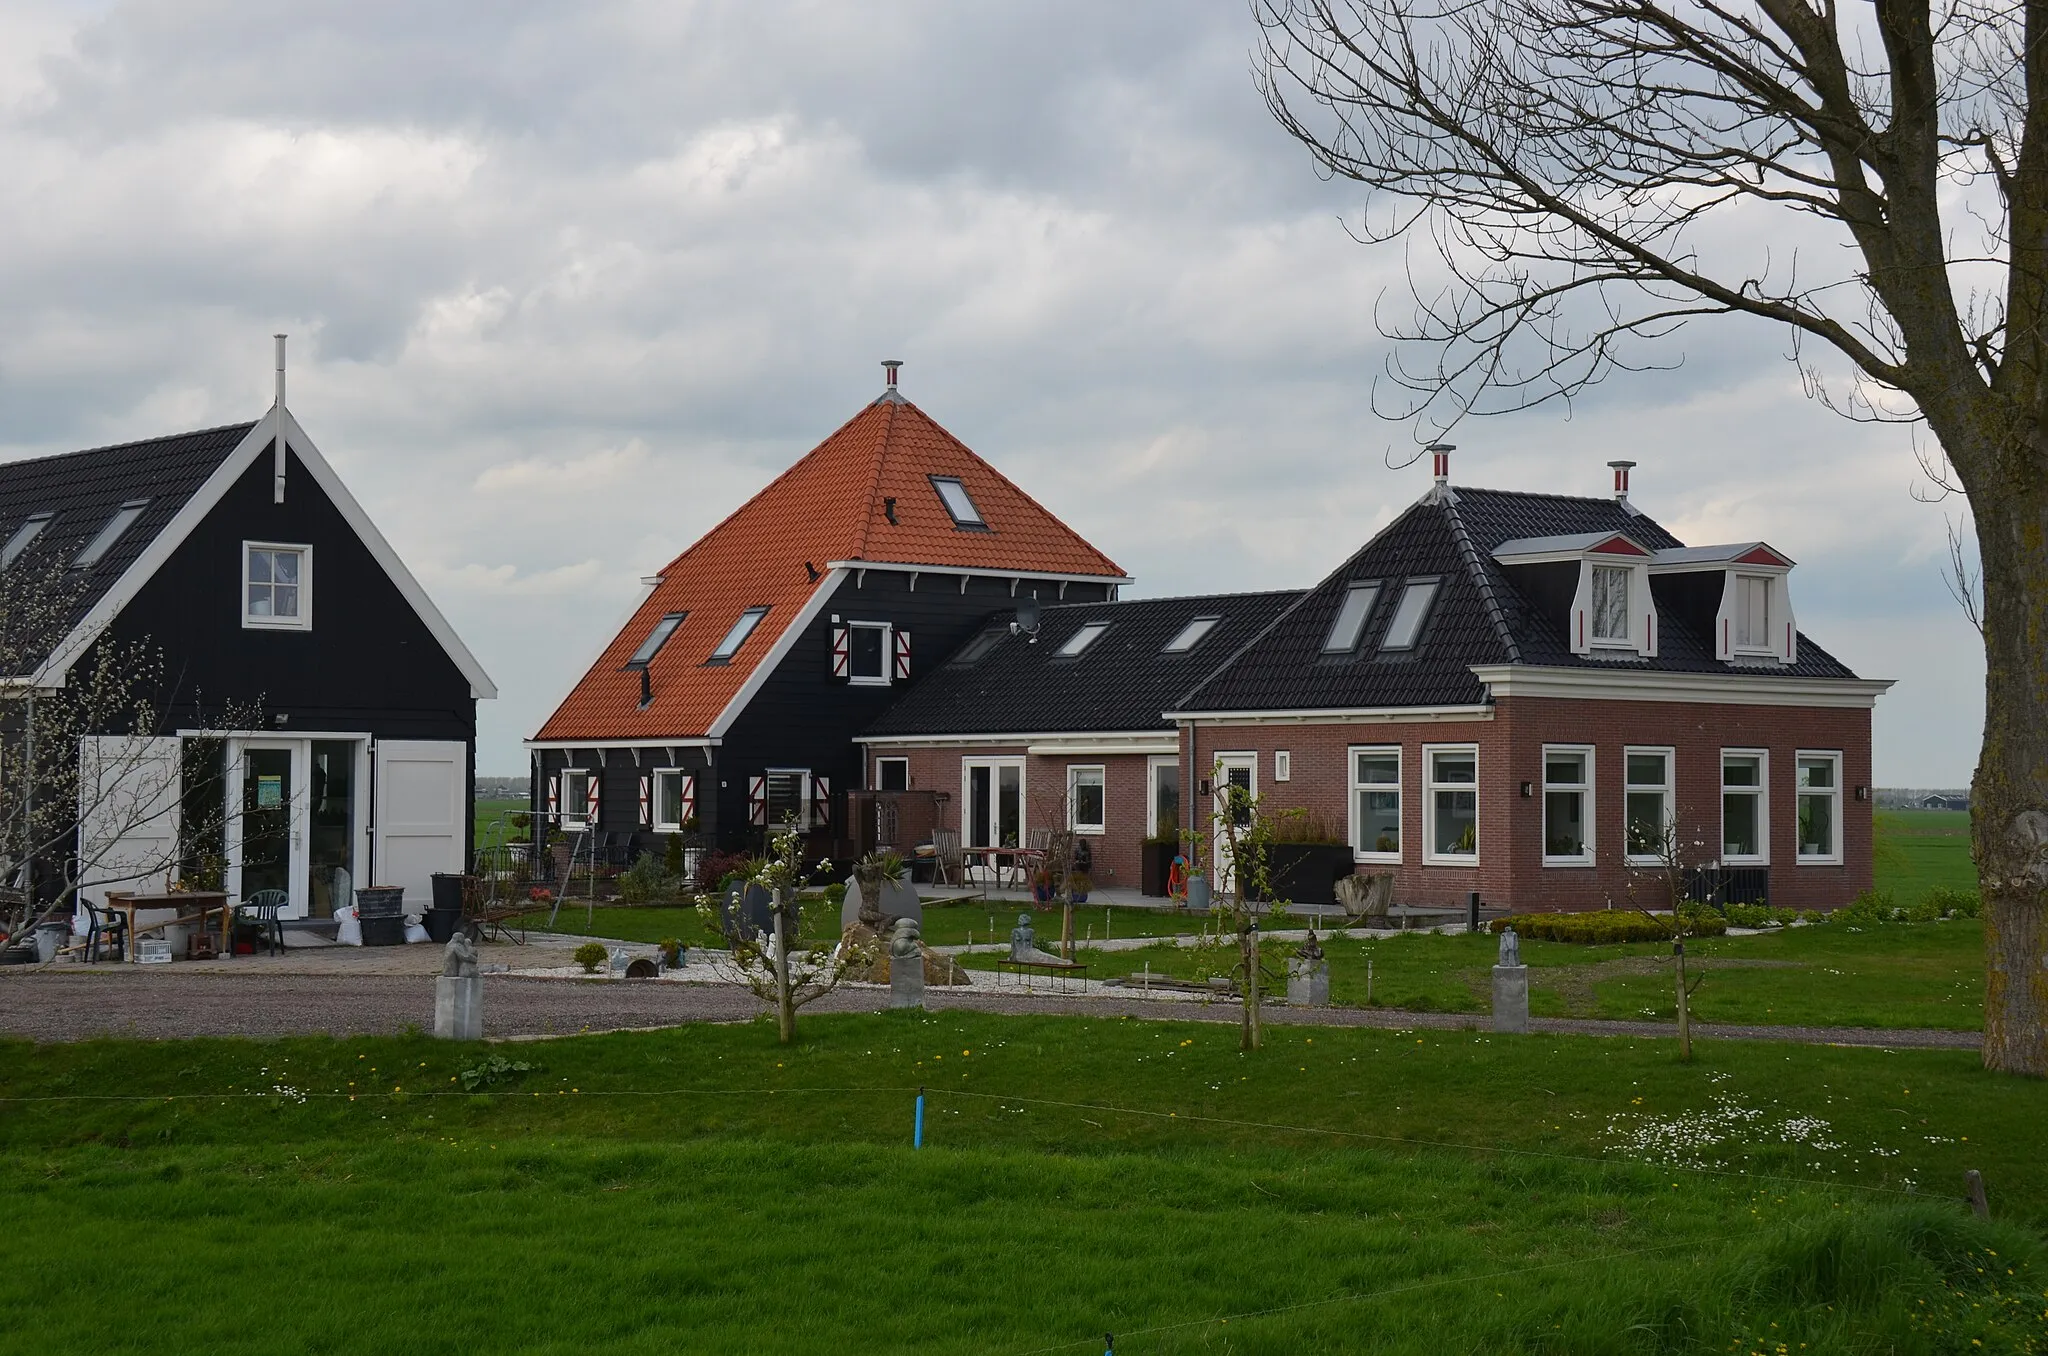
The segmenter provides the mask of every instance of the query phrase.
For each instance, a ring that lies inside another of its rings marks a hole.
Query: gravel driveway
[[[433,1025],[433,982],[427,975],[308,973],[184,973],[185,966],[146,972],[110,967],[89,973],[55,970],[9,974],[0,981],[0,1034],[55,1042],[106,1036],[158,1039],[185,1037],[386,1034]],[[733,986],[693,983],[554,980],[493,975],[485,979],[485,1027],[492,1037],[542,1036],[669,1026],[696,1021],[746,1021],[766,1009],[749,994]],[[1236,1023],[1238,1006],[1128,998],[953,992],[928,989],[926,1006],[1016,1014],[1062,1013]],[[1699,1037],[1868,1046],[1978,1049],[1982,1038],[1975,1032],[1701,1024],[1694,1029]],[[1339,1008],[1301,1009],[1273,1006],[1264,1013],[1266,1023],[1406,1029],[1487,1029],[1486,1016]],[[1669,1023],[1535,1019],[1531,1028],[1541,1033],[1675,1037]],[[887,1006],[886,990],[849,987],[811,1005],[806,1012],[875,1011]]]

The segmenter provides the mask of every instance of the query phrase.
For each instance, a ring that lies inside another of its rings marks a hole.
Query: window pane
[[[1400,794],[1398,790],[1363,789],[1357,792],[1359,836],[1356,848],[1363,852],[1396,853],[1400,850]]]
[[[768,827],[776,828],[791,824],[802,825],[804,804],[802,784],[806,774],[792,771],[771,772],[766,777]]]
[[[298,604],[299,589],[295,586],[280,584],[272,586],[272,615],[279,617],[295,617],[299,615]]]
[[[1724,795],[1723,822],[1724,845],[1723,854],[1730,857],[1746,857],[1758,855],[1758,796],[1752,792],[1736,792]]]
[[[1082,627],[1061,646],[1057,652],[1058,657],[1072,658],[1078,656],[1097,640],[1109,627],[1109,622],[1090,622]]]
[[[1155,833],[1162,836],[1176,835],[1179,830],[1178,797],[1179,787],[1177,763],[1161,763],[1153,765],[1153,808]]]
[[[656,774],[655,783],[656,796],[655,819],[659,824],[679,824],[682,818],[681,775],[674,773]]]
[[[1584,784],[1585,755],[1581,753],[1553,753],[1545,754],[1545,780],[1547,784],[1575,786]]]
[[[628,664],[644,666],[650,662],[684,619],[684,614],[670,614],[663,617],[657,622],[641,645],[629,659]]]
[[[1800,759],[1798,766],[1798,785],[1803,788],[1831,788],[1835,783],[1833,759]]]
[[[1379,591],[1378,583],[1355,583],[1348,586],[1323,648],[1326,653],[1348,652],[1355,648]]]
[[[129,527],[139,518],[148,501],[143,499],[122,505],[74,560],[74,566],[85,567],[94,564],[119,541]]]
[[[1626,758],[1626,782],[1633,786],[1663,786],[1666,782],[1667,755],[1660,753],[1629,753]]]
[[[1405,588],[1381,648],[1385,650],[1402,650],[1412,648],[1416,642],[1438,587],[1438,580],[1413,581]]]
[[[884,669],[884,631],[879,627],[856,626],[851,629],[851,676],[858,678],[881,678],[886,676]]]
[[[1072,783],[1074,823],[1076,827],[1100,827],[1104,821],[1104,769],[1089,767],[1072,769],[1070,775]]]
[[[1731,755],[1723,758],[1723,782],[1725,786],[1736,786],[1753,787],[1761,785],[1761,757],[1754,755]]]
[[[271,615],[271,587],[266,584],[251,584],[248,589],[248,611],[251,616],[266,617]]]
[[[983,525],[983,520],[977,508],[959,481],[954,479],[936,478],[932,481],[949,514],[957,523],[965,525]]]
[[[1476,791],[1435,791],[1435,853],[1439,855],[1476,855]]]
[[[249,554],[249,583],[269,583],[273,577],[273,567],[272,552],[266,550],[252,549]]]
[[[1360,753],[1357,757],[1356,780],[1361,783],[1398,783],[1399,759],[1397,754]]]
[[[1834,796],[1828,795],[1800,795],[1798,802],[1799,828],[1799,852],[1801,856],[1832,856],[1835,850]]]
[[[761,607],[745,609],[713,652],[712,659],[728,659],[741,647],[768,609]]]
[[[36,538],[53,518],[54,514],[44,513],[30,516],[8,540],[4,548],[0,548],[0,568],[11,566]]]
[[[1737,631],[1735,644],[1745,648],[1763,648],[1770,644],[1768,617],[1769,578],[1754,576],[1738,576],[1736,617]]]
[[[887,759],[879,761],[878,768],[879,789],[897,791],[908,789],[908,761],[901,759]]]
[[[1657,856],[1663,852],[1665,832],[1665,797],[1660,792],[1631,792],[1626,795],[1625,808],[1627,851],[1632,856]]]
[[[1469,752],[1439,752],[1432,754],[1432,781],[1439,783],[1476,784],[1476,755]]]
[[[1189,651],[1207,635],[1218,623],[1221,619],[1217,617],[1201,617],[1190,621],[1164,648],[1165,653],[1183,653]]]
[[[1591,588],[1592,634],[1595,639],[1626,639],[1629,634],[1629,606],[1628,595],[1629,569],[1596,565],[1592,570]]]
[[[293,551],[272,552],[273,577],[276,582],[296,584],[299,580],[300,553]]]
[[[1580,791],[1551,791],[1545,795],[1545,855],[1555,857],[1580,857],[1585,853],[1584,819],[1584,793]]]

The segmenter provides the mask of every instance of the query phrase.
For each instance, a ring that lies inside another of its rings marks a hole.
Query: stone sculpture
[[[1010,960],[1014,962],[1061,965],[1066,963],[1063,959],[1038,949],[1035,940],[1035,932],[1031,922],[1032,915],[1027,912],[1019,915],[1017,924],[1010,936]]]
[[[444,949],[442,976],[454,978],[473,978],[479,975],[477,951],[475,945],[466,932],[458,930]]]
[[[444,949],[443,970],[436,980],[434,1033],[437,1037],[462,1040],[480,1039],[482,1035],[482,982],[474,943],[465,932],[458,931]]]
[[[1511,927],[1503,930],[1499,936],[1499,952],[1497,964],[1506,967],[1518,966],[1522,964],[1519,954],[1519,941],[1516,933]]]
[[[1516,933],[1510,928],[1503,930],[1499,938],[1499,959],[1493,971],[1493,1027],[1496,1032],[1526,1034],[1529,1030],[1528,970],[1519,957],[1519,943]]]
[[[924,964],[919,925],[913,920],[899,917],[892,922],[889,941],[891,1008],[921,1007],[925,983]]]

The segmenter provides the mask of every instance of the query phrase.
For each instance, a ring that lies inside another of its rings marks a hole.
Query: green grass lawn
[[[1874,884],[1878,891],[1891,893],[1900,904],[1915,903],[1934,887],[1974,891],[1978,883],[1970,847],[1969,813],[1957,811],[1904,810],[1875,812]]]
[[[473,814],[477,844],[482,845],[489,839],[488,826],[515,811],[523,811],[529,808],[526,799],[480,799],[473,802]]]
[[[1689,1068],[1663,1042],[1359,1031],[1273,1032],[1265,1051],[1240,1056],[1233,1031],[1199,1024],[897,1013],[805,1018],[800,1045],[780,1048],[761,1022],[475,1048],[411,1038],[0,1045],[0,1260],[15,1276],[91,1277],[90,1292],[13,1306],[0,1351],[990,1351],[1094,1350],[1114,1330],[1119,1352],[1417,1352],[2039,1351],[2048,1340],[2039,1230],[2048,1220],[2048,1163],[2035,1151],[2048,1085],[1984,1074],[1970,1054],[1707,1043]],[[476,1097],[450,1081],[489,1052],[541,1066]],[[1965,1166],[1984,1170],[2000,1223],[1979,1226],[1953,1200]],[[914,1088],[928,1086],[928,1148],[908,1148]]]
[[[565,935],[598,936],[650,943],[672,935],[692,945],[709,944],[715,939],[694,907],[658,905],[633,906],[599,905],[594,908],[574,898],[564,902],[553,929]],[[1007,939],[1019,912],[1031,911],[1042,940],[1056,939],[1061,925],[1060,911],[1055,908],[1029,908],[1013,903],[976,901],[957,904],[926,903],[922,933],[927,944],[940,946]],[[1076,906],[1076,939],[1095,940],[1107,935],[1119,937],[1192,935],[1214,924],[1211,916],[1183,912]],[[804,935],[818,940],[838,937],[839,910],[819,899],[804,903]],[[542,929],[548,920],[546,910],[526,916],[528,928]]]

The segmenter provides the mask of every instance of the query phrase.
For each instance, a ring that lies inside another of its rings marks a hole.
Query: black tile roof
[[[1469,672],[1473,665],[1514,664],[1736,675],[1740,672],[1715,658],[1711,639],[1686,622],[1683,608],[1664,605],[1669,584],[1653,576],[1660,613],[1657,658],[1622,661],[1575,656],[1559,624],[1525,597],[1492,554],[1504,541],[1620,531],[1652,551],[1684,545],[1659,524],[1613,500],[1462,488],[1447,495],[1431,494],[1412,506],[1315,588],[1247,650],[1204,680],[1178,709],[1194,711],[1299,710],[1474,704],[1484,699],[1485,689]],[[1443,581],[1416,647],[1391,654],[1379,648],[1406,581],[1427,575]],[[1384,581],[1359,646],[1350,654],[1326,656],[1321,649],[1349,584],[1360,579]],[[1774,677],[1851,678],[1852,671],[1801,634],[1796,664],[1770,666]]]
[[[1055,605],[1044,608],[1037,643],[1006,631],[1012,612],[994,614],[988,624],[1002,638],[972,663],[955,656],[923,676],[866,731],[866,735],[944,735],[1164,730],[1172,727],[1162,716],[1196,682],[1252,639],[1301,596],[1299,590]],[[1188,653],[1169,655],[1162,650],[1191,620],[1209,615],[1222,618]],[[1112,626],[1075,659],[1062,659],[1057,652],[1083,625],[1107,620]],[[960,653],[972,652],[973,640]]]
[[[89,568],[64,571],[76,591],[65,626],[49,639],[44,655],[74,628],[255,426],[251,422],[159,438],[0,464],[0,543],[7,541],[30,515],[52,511],[56,515],[15,565],[16,569],[49,571],[74,558],[124,503],[147,498],[149,505],[108,552]]]

